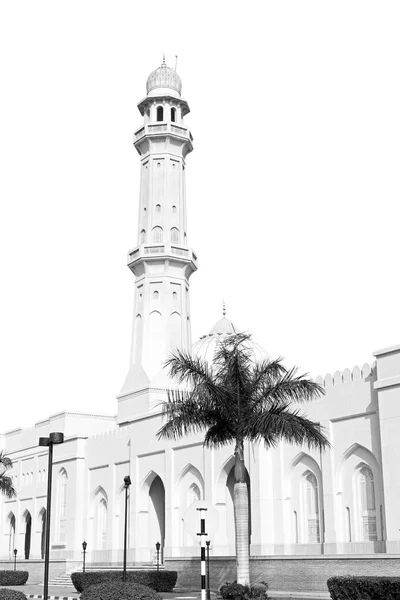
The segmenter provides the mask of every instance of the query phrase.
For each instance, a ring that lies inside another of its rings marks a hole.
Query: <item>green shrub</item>
[[[27,582],[29,575],[29,571],[15,570],[0,570],[0,586],[12,586],[23,585]]]
[[[166,592],[172,592],[177,580],[177,571],[173,571],[162,569],[157,572],[154,568],[153,570],[143,570],[127,571],[126,575],[127,582],[141,584],[149,587],[157,591]],[[77,592],[81,593],[89,587],[101,583],[122,582],[122,569],[119,571],[100,571],[76,572],[71,574],[71,580]]]
[[[268,600],[267,590],[269,586],[264,582],[255,583],[250,586],[239,584],[235,581],[231,583],[227,582],[220,588],[220,594],[224,600]]]
[[[5,589],[3,588],[1,589],[0,590],[0,600],[27,600],[27,598],[25,594],[19,591],[9,589]]]
[[[339,577],[332,577],[327,580],[327,584],[332,600],[400,600],[400,577],[360,576],[343,576]]]
[[[162,600],[161,596],[153,589],[147,586],[131,582],[113,581],[115,582],[102,583],[88,587],[81,595],[81,600]]]

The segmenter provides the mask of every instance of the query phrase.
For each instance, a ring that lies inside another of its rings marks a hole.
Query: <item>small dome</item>
[[[180,95],[182,87],[181,79],[175,70],[167,66],[164,57],[162,65],[152,72],[149,76],[147,80],[147,95],[151,92],[156,89],[166,89],[164,88],[172,89]]]
[[[212,364],[215,353],[218,347],[218,343],[232,335],[241,333],[239,329],[229,320],[225,316],[217,322],[211,330],[209,334],[201,336],[199,340],[192,345],[192,355],[206,361],[210,364]],[[269,357],[262,347],[257,344],[252,338],[246,342],[247,347],[251,350],[252,355],[255,362],[260,362]]]

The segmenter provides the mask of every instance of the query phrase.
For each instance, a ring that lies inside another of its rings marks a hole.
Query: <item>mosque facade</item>
[[[87,542],[87,562],[111,564],[122,562],[125,506],[124,476],[131,476],[128,509],[128,562],[153,562],[156,542],[161,542],[161,557],[183,557],[199,555],[198,538],[185,521],[186,510],[197,500],[206,500],[218,516],[211,540],[212,556],[233,556],[235,552],[233,517],[233,447],[205,450],[202,435],[193,435],[180,440],[158,441],[156,435],[162,424],[159,403],[165,399],[169,380],[162,365],[169,352],[178,348],[211,360],[218,341],[239,332],[225,314],[208,333],[192,345],[189,282],[197,267],[197,256],[188,244],[185,183],[186,156],[193,150],[192,136],[184,121],[190,107],[182,96],[180,76],[164,63],[147,78],[147,96],[137,105],[144,121],[134,135],[134,145],[140,157],[141,174],[137,244],[128,254],[128,266],[136,280],[130,367],[118,398],[117,417],[65,412],[54,415],[29,429],[17,429],[0,435],[0,445],[13,461],[12,473],[18,496],[12,500],[0,496],[0,559],[9,560],[17,548],[19,560],[44,558],[47,472],[47,449],[38,445],[38,440],[53,431],[63,431],[66,441],[54,448],[51,541],[52,559],[81,560],[83,539]],[[263,445],[246,444],[245,455],[251,502],[250,554],[254,556],[289,555],[376,555],[400,553],[400,443],[398,434],[400,422],[400,344],[374,353],[372,363],[319,378],[327,393],[306,407],[309,418],[324,425],[332,447],[323,453],[282,443],[277,448],[266,450]],[[263,356],[263,350],[254,344],[255,358]]]

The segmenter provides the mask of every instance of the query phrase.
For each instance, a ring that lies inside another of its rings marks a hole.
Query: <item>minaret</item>
[[[118,422],[127,422],[135,415],[148,411],[160,400],[160,394],[167,384],[167,373],[162,366],[169,353],[177,349],[186,350],[191,349],[191,331],[189,293],[189,278],[197,268],[197,258],[188,246],[185,183],[185,161],[187,154],[193,150],[191,133],[183,122],[190,109],[187,102],[181,98],[181,80],[176,71],[168,67],[163,59],[162,65],[151,73],[147,81],[147,96],[137,105],[144,120],[143,125],[134,134],[134,145],[141,158],[141,174],[137,246],[128,253],[128,265],[135,276],[135,294],[130,368],[119,398]]]

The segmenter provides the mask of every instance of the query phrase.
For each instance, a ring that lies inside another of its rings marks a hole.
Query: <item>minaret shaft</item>
[[[187,351],[191,349],[191,330],[189,292],[189,278],[197,268],[197,258],[187,244],[187,224],[185,170],[185,157],[192,149],[192,137],[182,119],[189,111],[189,107],[176,91],[163,86],[153,89],[139,105],[139,109],[144,117],[144,125],[135,133],[134,144],[141,158],[141,172],[137,246],[128,255],[128,265],[135,276],[135,292],[130,369],[121,393],[124,396],[137,393],[146,386],[160,388],[167,375],[163,365],[169,354],[177,349]],[[165,65],[158,70],[168,69],[174,82],[174,72]],[[164,70],[160,73],[163,78],[168,73]]]

